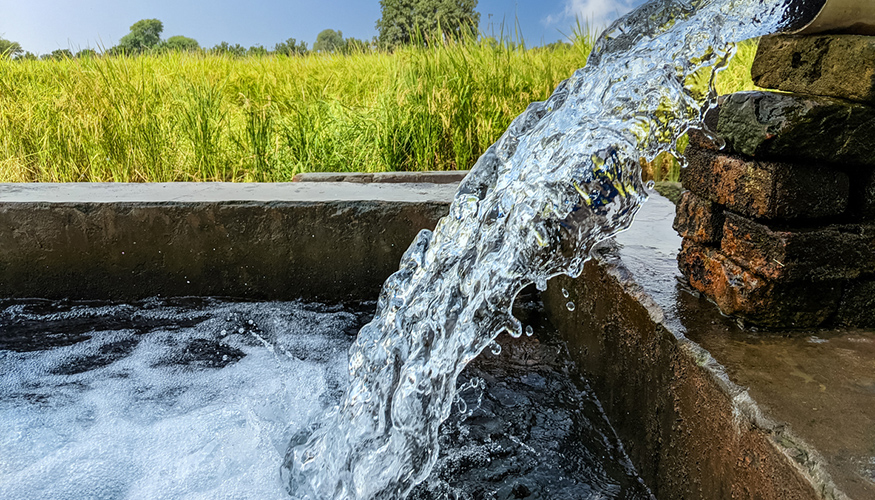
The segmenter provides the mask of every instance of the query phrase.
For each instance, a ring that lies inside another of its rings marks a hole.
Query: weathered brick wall
[[[679,201],[675,227],[684,239],[678,265],[692,287],[711,298],[724,313],[735,315],[753,324],[779,328],[809,327],[830,324],[875,326],[875,37],[842,35],[819,36],[773,36],[762,39],[751,73],[756,85],[781,91],[742,92],[723,97],[710,126],[727,142],[721,150],[701,132],[693,132],[685,155],[688,163],[680,179],[687,190]]]

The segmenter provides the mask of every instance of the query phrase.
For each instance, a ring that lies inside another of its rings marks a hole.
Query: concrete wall
[[[0,185],[0,297],[23,297],[130,300],[154,296],[206,295],[266,299],[375,299],[384,280],[397,269],[401,255],[419,230],[433,227],[446,212],[456,185],[406,184],[382,184],[314,183],[258,184],[14,184]]]

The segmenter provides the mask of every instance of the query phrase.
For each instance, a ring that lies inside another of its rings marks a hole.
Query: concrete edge
[[[177,203],[196,203],[291,202],[296,203],[338,201],[371,201],[404,202],[451,201],[457,186],[452,183],[416,183],[394,184],[389,183],[303,182],[275,183],[236,183],[214,182],[207,183],[180,182],[176,183],[0,183],[0,203],[119,203],[123,202],[160,204]]]
[[[372,173],[362,172],[308,172],[295,175],[292,182],[339,182],[362,183],[418,183],[455,184],[461,182],[470,170],[459,170],[457,171],[429,171],[397,172],[376,172]]]
[[[820,453],[781,424],[769,418],[744,388],[732,382],[726,370],[708,351],[665,322],[665,313],[635,279],[614,250],[604,246],[588,261],[580,278],[559,277],[552,280],[542,295],[548,315],[568,342],[570,353],[590,381],[639,473],[658,498],[726,498],[850,500],[831,480]],[[644,379],[631,377],[624,368],[636,367],[646,375]],[[564,305],[569,299],[578,305],[571,314]],[[714,425],[715,420],[727,425]]]

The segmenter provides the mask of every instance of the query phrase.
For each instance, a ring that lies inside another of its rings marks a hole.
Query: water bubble
[[[525,332],[527,336],[532,336],[534,332],[534,330],[532,326],[531,325],[527,325],[525,328]]]
[[[567,302],[566,307],[568,310],[569,311],[573,312],[575,309],[575,305],[572,301],[568,301],[570,302]]]
[[[547,282],[546,278],[542,277],[538,277],[535,281],[535,285],[538,291],[546,291],[547,287]]]
[[[502,349],[501,345],[496,342],[493,340],[489,347],[492,354],[497,356],[501,353]]]
[[[523,332],[522,324],[518,321],[514,320],[508,324],[505,328],[508,333],[514,338],[518,338],[522,336]]]
[[[568,298],[569,296],[570,295],[568,290],[564,288],[562,288],[561,291],[564,298]]]

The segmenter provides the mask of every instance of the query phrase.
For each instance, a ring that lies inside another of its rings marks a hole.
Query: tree
[[[409,44],[414,40],[417,30],[427,38],[439,34],[444,37],[458,37],[476,34],[480,16],[476,9],[479,0],[380,0],[382,16],[376,23],[381,45],[391,48],[403,44]]]
[[[69,49],[57,49],[48,54],[41,55],[41,59],[46,60],[58,60],[71,59],[74,57],[72,51]]]
[[[23,50],[19,43],[0,38],[0,58],[8,57],[13,58],[23,53]]]
[[[360,53],[369,52],[372,47],[370,43],[366,41],[351,37],[344,39],[343,53],[348,54]]]
[[[77,52],[75,56],[77,59],[86,58],[92,58],[97,57],[97,53],[95,50],[88,48],[81,50]]]
[[[230,45],[228,42],[222,41],[221,43],[214,46],[210,51],[211,53],[223,55],[227,55],[235,57],[242,57],[246,55],[247,49],[239,44]]]
[[[222,42],[212,47],[209,52],[216,54],[225,54],[229,52],[231,47],[229,43],[223,40]]]
[[[573,46],[572,44],[559,40],[545,45],[539,50],[552,51],[563,49],[566,49]]]
[[[302,55],[308,53],[307,45],[305,41],[298,42],[293,38],[289,38],[284,42],[276,44],[274,48],[274,52],[279,55],[285,55],[289,56],[296,55]]]
[[[258,57],[267,56],[268,52],[266,48],[259,44],[260,45],[255,45],[250,47],[247,51],[247,56],[251,56]]]
[[[184,52],[192,52],[200,49],[199,43],[195,39],[183,36],[173,36],[161,42],[158,46],[158,50]]]
[[[332,29],[325,29],[319,33],[313,47],[313,51],[322,52],[332,52],[342,51],[345,47],[345,43],[341,31],[336,31]]]
[[[143,52],[151,49],[157,46],[161,40],[160,36],[163,31],[163,24],[160,20],[154,19],[144,19],[137,22],[130,27],[130,33],[122,37],[117,48],[126,53],[130,54]]]

